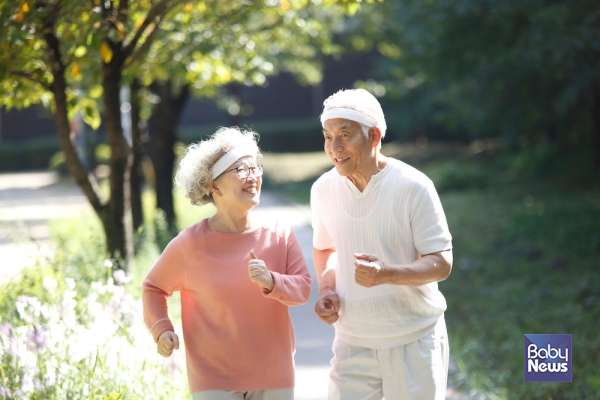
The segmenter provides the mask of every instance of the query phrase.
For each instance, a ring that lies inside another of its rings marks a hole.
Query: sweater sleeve
[[[334,247],[334,243],[326,229],[320,210],[321,202],[321,196],[326,195],[319,191],[319,182],[315,182],[311,188],[310,201],[312,218],[313,238],[313,247],[320,250],[328,249]]]
[[[185,275],[185,265],[186,259],[182,243],[183,239],[181,234],[170,242],[146,277],[142,285],[142,294],[144,321],[156,342],[164,331],[170,330],[174,331],[174,328],[168,316],[167,298],[182,288]]]
[[[416,250],[422,255],[428,254],[439,251],[447,250],[452,248],[451,236],[441,202],[432,182],[430,181],[423,187],[421,187],[419,192],[415,198],[411,215],[411,224],[414,242]]]
[[[287,260],[286,273],[282,274],[271,270],[275,285],[272,292],[268,293],[263,292],[265,297],[277,300],[283,304],[289,306],[301,305],[306,303],[309,298],[311,289],[312,279],[308,270],[298,241],[294,231],[290,228],[290,233],[287,239]]]

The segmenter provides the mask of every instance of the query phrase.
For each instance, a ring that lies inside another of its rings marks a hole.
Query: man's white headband
[[[246,146],[240,146],[234,148],[225,154],[215,163],[211,169],[210,175],[213,180],[220,175],[231,165],[236,161],[241,158],[247,156],[251,156],[256,157],[257,153],[256,151]]]
[[[373,127],[377,125],[377,123],[375,119],[357,111],[351,109],[345,108],[333,108],[323,112],[320,118],[322,126],[326,120],[336,118],[341,118],[357,122],[364,125],[368,127]]]

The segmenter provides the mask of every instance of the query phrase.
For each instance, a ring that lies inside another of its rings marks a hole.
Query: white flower
[[[65,278],[65,282],[67,287],[69,290],[73,290],[75,289],[76,285],[75,281],[71,278]]]
[[[43,280],[43,287],[50,291],[56,288],[57,286],[57,281],[47,276],[45,276]]]
[[[25,375],[22,377],[21,384],[21,390],[26,393],[32,393],[34,388],[33,381],[29,375]]]

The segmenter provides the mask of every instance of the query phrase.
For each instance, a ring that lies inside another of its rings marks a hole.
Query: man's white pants
[[[192,400],[293,400],[294,396],[294,388],[287,388],[285,389],[271,389],[243,392],[238,392],[218,390],[204,391],[192,393]]]
[[[333,346],[332,370],[330,374],[329,400],[371,400],[384,398],[388,400],[445,400],[449,354],[449,347],[443,314],[431,334],[414,342],[391,348],[374,349],[350,345],[336,337]]]

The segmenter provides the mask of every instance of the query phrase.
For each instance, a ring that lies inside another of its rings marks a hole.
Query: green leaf
[[[97,108],[91,105],[88,105],[83,108],[83,112],[82,114],[84,122],[91,126],[95,130],[99,128],[101,121],[100,113]]]
[[[99,98],[103,93],[103,87],[100,85],[95,85],[90,88],[88,93],[91,98]]]
[[[87,48],[84,46],[80,46],[76,48],[74,52],[74,55],[79,58],[80,57],[84,56],[87,52]]]

